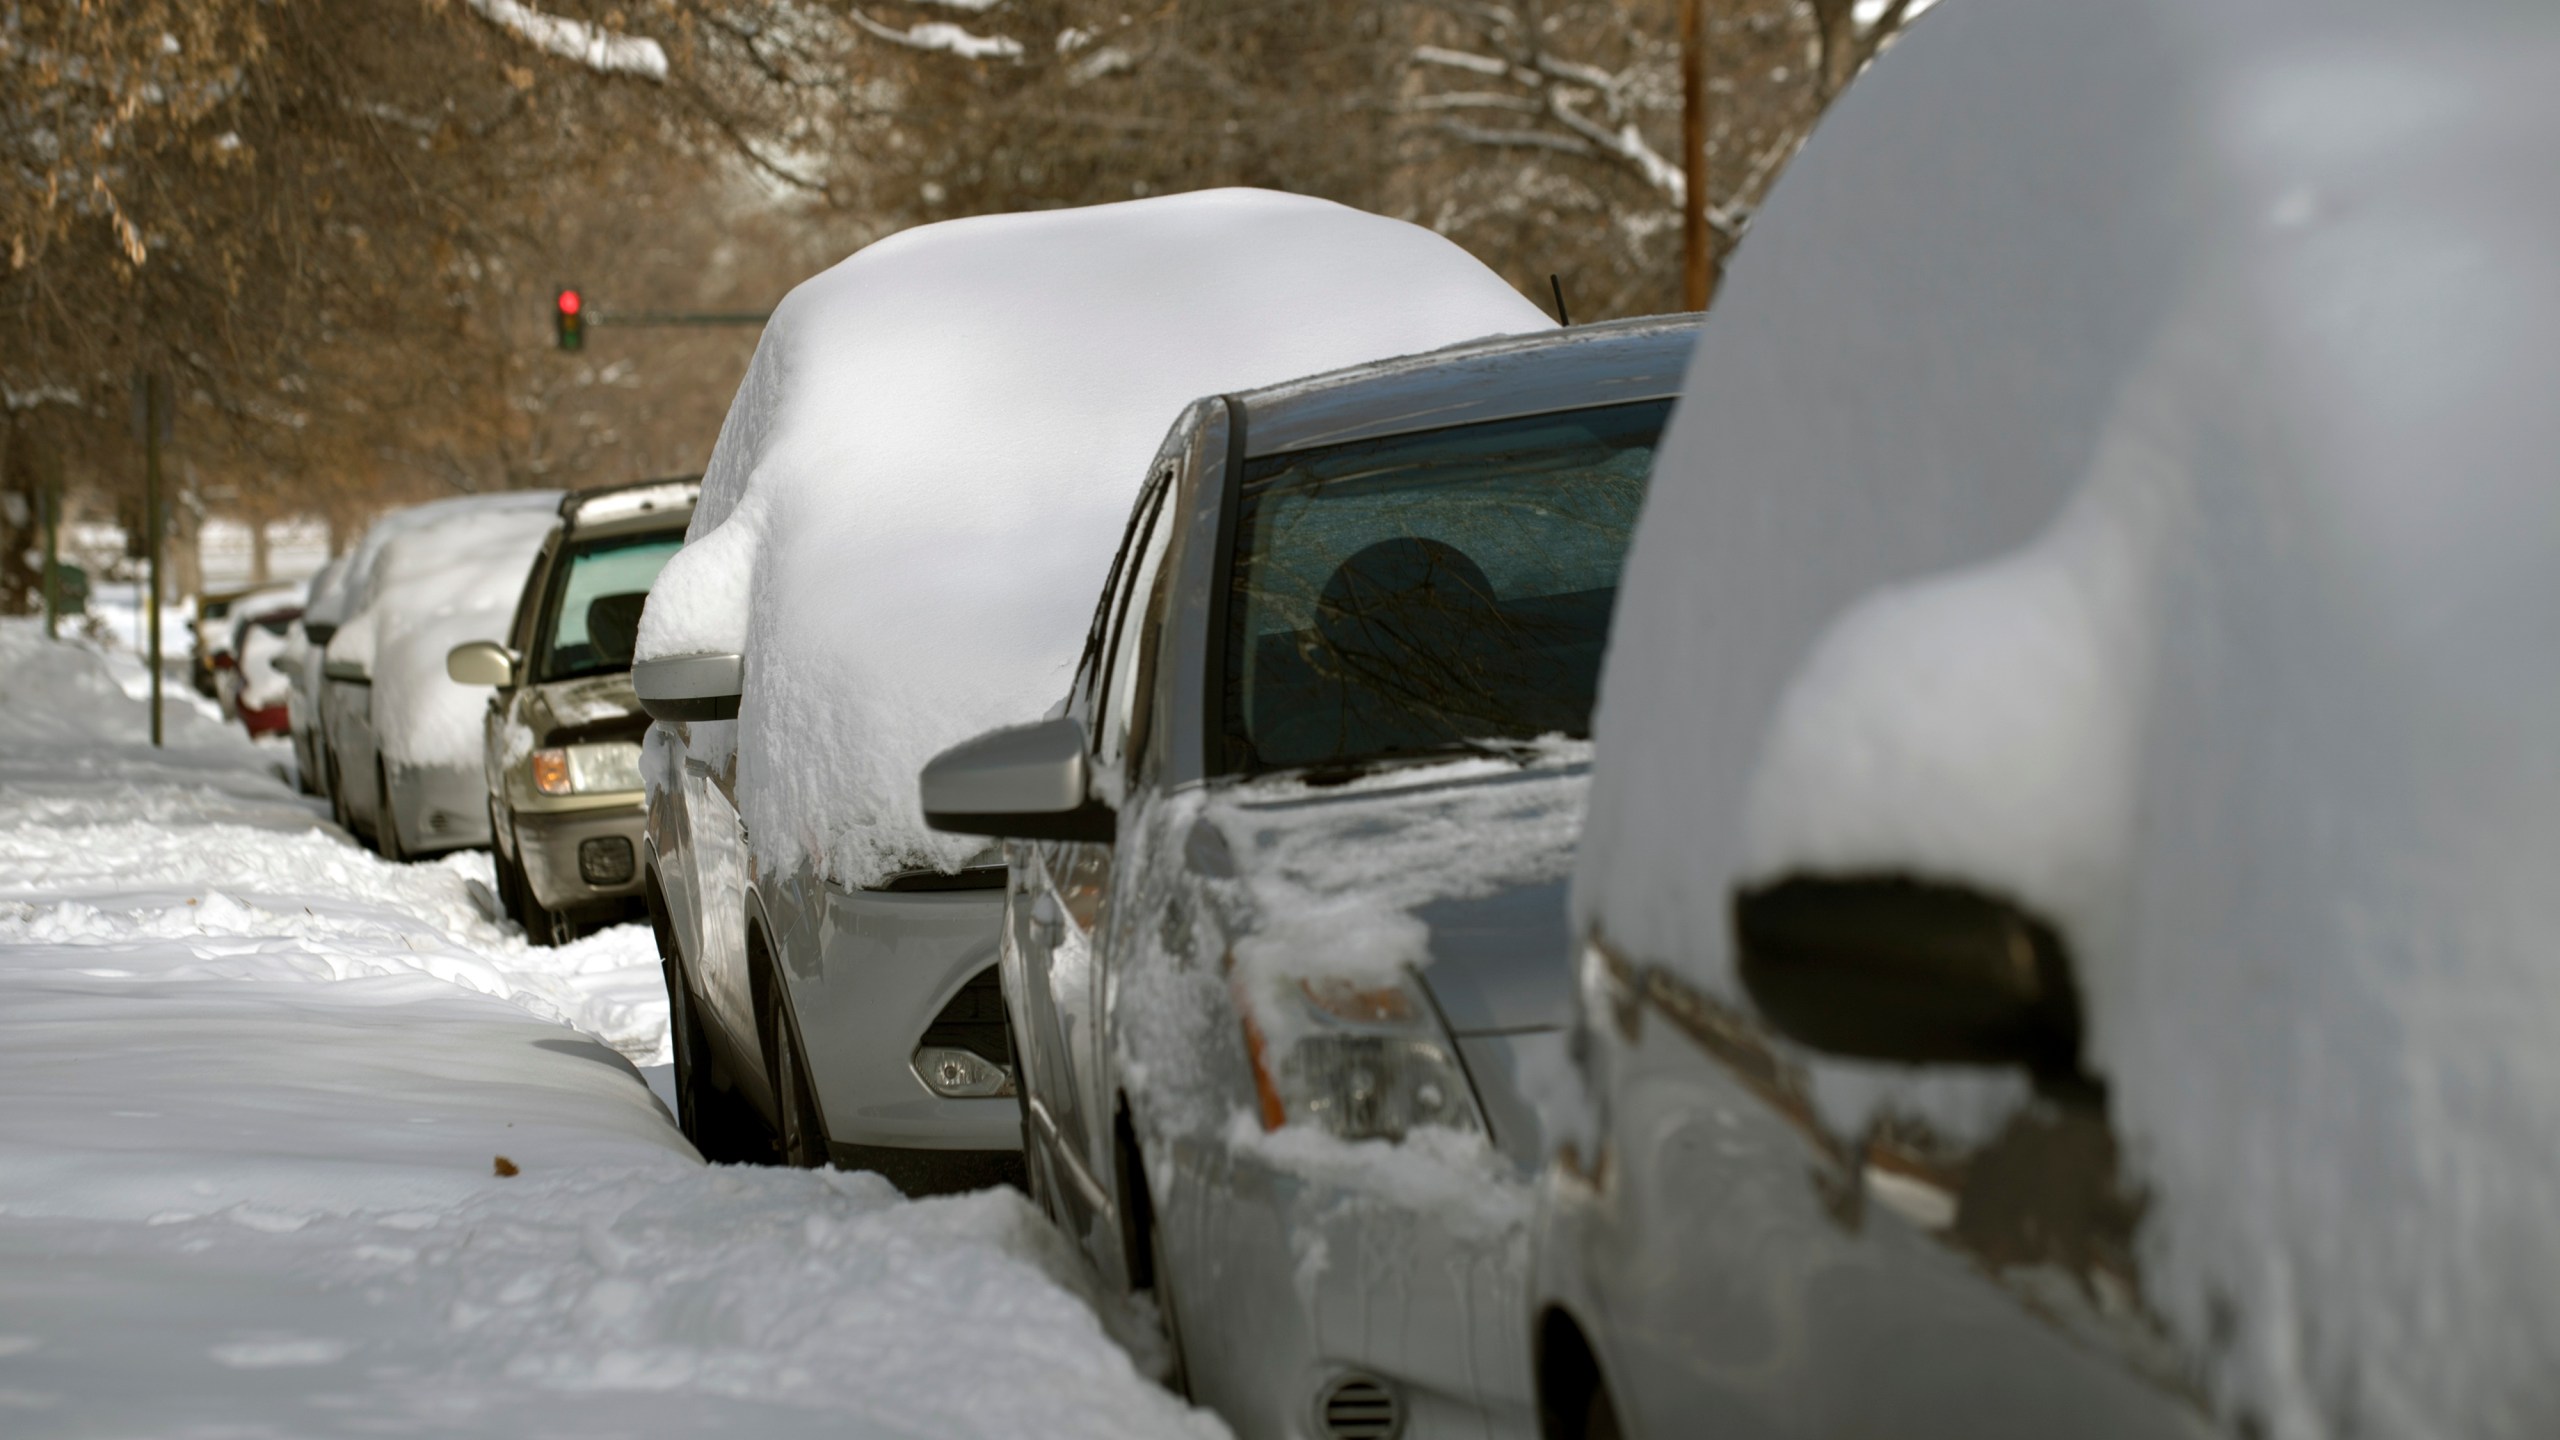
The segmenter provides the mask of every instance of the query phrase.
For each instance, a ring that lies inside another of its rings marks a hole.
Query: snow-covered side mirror
[[[272,668],[285,675],[299,677],[303,668],[302,660],[289,652],[281,652],[271,658],[269,662]]]
[[[1109,842],[1116,834],[1116,812],[1090,796],[1086,734],[1079,719],[1064,716],[994,731],[947,749],[927,764],[920,779],[922,808],[928,825],[950,832],[1006,838]]]
[[[1757,1009],[1781,1032],[1820,1051],[1887,1062],[2024,1066],[2041,1081],[2067,1082],[2080,1075],[2081,1012],[2065,946],[2052,926],[2010,902],[1964,887],[1885,875],[1796,877],[1736,893],[1732,913],[1738,972]]]
[[[446,669],[450,680],[463,685],[508,688],[516,683],[517,657],[505,647],[490,641],[472,641],[453,647],[447,654]]]
[[[678,722],[730,720],[737,718],[743,687],[743,657],[735,652],[664,657],[637,661],[632,668],[633,686],[643,708],[655,719]]]

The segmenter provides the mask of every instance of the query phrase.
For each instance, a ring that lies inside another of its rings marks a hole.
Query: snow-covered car
[[[1166,423],[1196,396],[1552,322],[1482,264],[1428,230],[1301,197],[1233,190],[923,226],[876,244],[794,290],[768,326],[710,463],[687,545],[665,567],[644,611],[635,689],[655,717],[642,762],[651,798],[643,859],[669,971],[680,1113],[704,1153],[863,1165],[916,1188],[1018,1174],[1021,1125],[996,966],[1006,875],[995,846],[931,830],[916,805],[916,774],[940,748],[1051,703],[1072,672],[1089,610]]]
[[[1573,887],[1579,1021],[1536,1252],[1541,1384],[1553,1436],[2549,1435],[2560,1316],[2560,740],[2560,358],[2559,10],[2464,0],[2417,9],[2214,0],[1958,0],[1920,22],[1832,112],[1754,222],[1699,345],[1629,563],[1598,710],[1589,812]]]
[[[1061,714],[954,747],[923,772],[921,806],[938,826],[1016,841],[1004,958],[1033,1192],[1110,1284],[1156,1295],[1190,1390],[1248,1437],[1535,1434],[1524,1356],[1526,1227],[1545,1146],[1520,1077],[1559,1069],[1571,994],[1564,894],[1587,776],[1587,725],[1618,574],[1697,325],[1679,316],[1487,342],[1202,401],[1185,412],[1148,475]]]
[[[232,608],[235,602],[252,593],[249,588],[203,593],[195,601],[191,626],[190,682],[199,693],[209,698],[219,699],[219,675],[222,659],[229,655]]]
[[[325,692],[324,656],[326,644],[344,614],[344,581],[352,556],[343,554],[330,558],[311,578],[302,614],[287,630],[285,647],[273,664],[289,679],[286,697],[287,732],[294,747],[298,785],[306,793],[326,796],[326,751],[322,699]]]
[[[240,599],[232,606],[227,649],[217,662],[217,700],[224,714],[240,723],[253,736],[284,734],[289,724],[287,697],[292,679],[275,664],[286,651],[290,629],[301,616],[307,585],[299,582],[290,585],[270,587]]]
[[[480,741],[488,688],[456,684],[448,675],[447,653],[463,641],[505,631],[536,555],[555,522],[562,491],[530,490],[457,497],[411,508],[379,521],[357,552],[349,572],[354,600],[326,650],[328,761],[332,802],[348,828],[371,839],[385,857],[399,859],[490,843]]]
[[[659,569],[680,547],[701,486],[696,476],[573,492],[559,504],[559,523],[535,560],[504,641],[469,641],[448,653],[448,675],[458,683],[495,686],[484,723],[483,774],[499,895],[507,910],[537,942],[563,943],[596,924],[612,922],[642,907],[638,852],[647,803],[639,780],[640,742],[650,722],[632,692],[630,669],[642,605]]]

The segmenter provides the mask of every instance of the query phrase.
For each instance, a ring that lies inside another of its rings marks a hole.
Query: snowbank
[[[914,777],[937,750],[982,730],[1040,715],[1061,696],[1144,469],[1183,404],[1199,396],[1552,322],[1495,275],[1432,232],[1318,200],[1230,189],[1078,210],[984,217],[928,226],[886,239],[798,287],[776,311],[722,429],[688,540],[654,586],[639,640],[643,657],[733,650],[749,657],[738,739],[740,804],[762,864],[817,858],[836,879],[860,884],[923,858],[957,866],[977,845],[923,826]]]
[[[1845,97],[1762,210],[1701,341],[1629,564],[1597,722],[1594,788],[1576,887],[1577,921],[1730,997],[1727,903],[1735,885],[1793,871],[1904,871],[2006,892],[2052,915],[2069,940],[2132,1179],[2152,1196],[2141,1234],[2147,1298],[2207,1365],[2211,1392],[2276,1434],[2526,1435],[2549,1426],[2548,1359],[2560,1322],[2560,979],[2549,938],[2559,931],[2560,635],[2560,410],[2549,404],[2560,294],[2549,238],[2560,225],[2560,20],[2538,6],[1974,0],[1935,13]],[[1824,1085],[1842,1134],[1895,1087]]]
[[[332,654],[349,654],[370,643],[374,690],[372,713],[378,745],[395,765],[480,768],[482,719],[490,689],[454,683],[445,672],[445,655],[455,645],[473,640],[504,640],[533,559],[556,520],[560,491],[521,491],[438,503],[437,514],[416,520],[385,544],[371,574],[364,606],[341,635],[358,637],[346,652],[332,642]]]
[[[0,1413],[8,1436],[369,1433],[690,1436],[1219,1437],[1222,1427],[1145,1381],[1104,1331],[1069,1243],[1014,1191],[911,1204],[875,1175],[702,1167],[623,1057],[654,1058],[666,1015],[653,945],[630,926],[551,952],[491,921],[484,856],[399,867],[358,850],[264,771],[262,754],[193,699],[168,703],[168,747],[150,748],[144,712],[109,659],[0,621]]]

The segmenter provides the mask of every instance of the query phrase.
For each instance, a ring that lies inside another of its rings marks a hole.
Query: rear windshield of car
[[[663,533],[589,542],[573,547],[553,583],[555,600],[536,678],[541,683],[628,670],[629,658],[601,652],[589,632],[589,610],[594,601],[608,596],[646,593],[665,564],[683,544],[682,532]]]
[[[1224,669],[1225,768],[1244,772],[1353,763],[1554,735],[1586,737],[1616,588],[1670,400],[1658,400],[1498,421],[1270,457],[1248,464],[1242,487]]]

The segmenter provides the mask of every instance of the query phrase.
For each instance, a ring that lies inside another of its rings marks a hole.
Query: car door
[[[727,1048],[750,1077],[763,1074],[763,1060],[755,1041],[757,1029],[745,955],[745,896],[748,879],[747,835],[736,804],[738,721],[691,722],[682,763],[684,810],[696,905],[695,983],[707,1012],[727,1037]]]
[[[1073,1231],[1093,1237],[1117,1232],[1090,1224],[1105,1204],[1111,1135],[1109,1087],[1101,1024],[1103,985],[1098,949],[1112,876],[1112,847],[1090,842],[1042,842],[1031,845],[1026,881],[1016,895],[1007,937],[1016,951],[1022,1024],[1032,1031],[1023,1058],[1031,1070],[1026,1098],[1035,1140],[1066,1173],[1064,1192],[1053,1197]],[[1172,470],[1159,468],[1139,497],[1106,583],[1070,704],[1084,719],[1095,748],[1096,774],[1114,785],[1126,757],[1139,625],[1137,598],[1151,595],[1171,527],[1164,514]]]
[[[509,732],[524,725],[522,709],[531,688],[529,683],[534,659],[534,642],[552,565],[560,543],[560,532],[555,529],[532,565],[504,642],[516,657],[516,684],[497,688],[488,702],[484,722],[484,778],[491,800],[492,845],[503,858],[515,856],[512,817],[507,798],[507,771],[523,754],[509,745]],[[531,745],[536,738],[526,733],[521,743]]]

